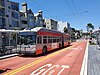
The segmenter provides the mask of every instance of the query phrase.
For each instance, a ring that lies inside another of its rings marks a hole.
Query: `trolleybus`
[[[28,54],[35,54],[36,55],[44,53],[42,54],[44,54],[48,52],[49,51],[53,50],[57,48],[62,48],[60,47],[66,46],[70,44],[70,36],[66,34],[64,34],[58,31],[48,29],[40,27],[38,27],[28,30],[23,30],[19,32],[19,45],[20,45],[18,53],[21,54],[25,55]]]

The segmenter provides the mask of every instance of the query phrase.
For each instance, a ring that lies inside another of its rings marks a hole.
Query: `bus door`
[[[62,36],[61,38],[62,44],[62,48],[64,45],[64,36]]]

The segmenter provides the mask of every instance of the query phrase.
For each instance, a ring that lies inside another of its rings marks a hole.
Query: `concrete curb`
[[[3,59],[9,58],[12,57],[19,55],[17,54],[11,54],[9,55],[2,56],[1,55],[0,60]]]
[[[88,50],[89,42],[87,42],[86,50],[84,56],[82,66],[81,68],[80,75],[87,75],[87,68],[88,56]]]

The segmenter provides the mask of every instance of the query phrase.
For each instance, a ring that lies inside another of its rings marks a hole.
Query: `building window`
[[[28,15],[28,18],[33,20],[34,18],[34,16],[32,15]]]
[[[15,27],[19,27],[19,21],[13,20],[12,21],[12,26]]]
[[[0,27],[2,24],[2,18],[0,16]]]
[[[22,20],[22,24],[27,24],[27,21]]]
[[[5,14],[5,10],[4,9],[0,9],[0,16],[4,16]]]
[[[52,26],[51,29],[54,29]]]
[[[12,17],[16,19],[19,19],[18,13],[17,12],[13,12],[12,10]]]
[[[8,6],[8,10],[9,9],[12,7]]]
[[[4,6],[4,0],[0,0],[0,6]]]
[[[15,4],[12,4],[11,6],[12,10],[20,11],[19,10],[19,6]]]
[[[49,22],[46,23],[49,24]]]
[[[2,27],[6,25],[5,22],[5,18],[0,17],[0,26],[2,26]]]

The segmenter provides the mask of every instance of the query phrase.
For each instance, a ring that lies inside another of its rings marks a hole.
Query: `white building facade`
[[[45,20],[46,26],[46,28],[55,30],[59,30],[57,28],[57,24],[58,22],[52,19],[47,19],[49,20]]]
[[[71,32],[71,28],[69,23],[67,22],[65,22],[59,21],[57,27],[58,27],[58,31],[65,33],[64,32],[64,27],[66,27],[68,31],[69,34]]]

